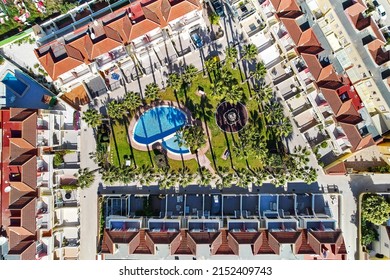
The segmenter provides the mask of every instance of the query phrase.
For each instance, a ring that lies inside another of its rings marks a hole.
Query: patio
[[[184,31],[180,33],[176,36],[172,38],[171,37],[173,47],[174,47],[178,56],[183,56],[188,53],[191,52],[192,48],[193,48],[192,45],[191,39],[189,33],[186,31]]]
[[[241,217],[240,204],[240,196],[238,195],[226,196],[228,195],[223,195],[222,200],[223,198],[223,216],[232,216],[236,218],[240,218]]]
[[[192,195],[186,195],[186,199],[185,200],[186,202],[185,207],[186,211],[185,212],[186,216],[191,216],[201,218],[203,215],[203,199],[204,195],[196,194]]]
[[[142,73],[138,67],[139,66],[136,66],[131,58],[130,58],[123,62],[121,62],[121,66],[120,66],[124,74],[127,83],[131,83],[132,81],[137,79],[137,77],[141,77],[143,73]]]
[[[122,79],[122,73],[119,67],[115,65],[111,67],[103,72],[102,72],[104,76],[105,82],[107,87],[112,91],[122,86],[123,86]]]
[[[250,217],[251,216],[258,216],[259,212],[259,196],[257,195],[242,195],[242,205],[243,217],[246,218]]]
[[[72,89],[71,91],[64,94],[59,97],[68,103],[71,104],[72,107],[78,110],[79,110],[80,106],[87,105],[90,101],[88,94],[83,84],[80,85]]]
[[[265,194],[259,196],[259,201],[260,215],[261,217],[265,217],[265,214],[268,213],[277,213],[277,205],[278,197],[277,195]]]
[[[165,201],[163,199],[162,202],[163,203],[165,202],[165,208],[164,206],[165,213],[165,217],[169,218],[170,217],[183,215],[184,211],[184,195],[181,195],[167,194],[165,198]]]
[[[296,198],[296,214],[299,216],[312,216],[314,215],[312,205],[313,207],[312,199],[312,195],[308,194],[303,194],[305,195],[297,195]]]
[[[288,218],[292,216],[295,216],[295,195],[279,195],[278,198],[278,204],[279,214],[281,218]]]
[[[142,67],[145,74],[148,75],[150,74],[161,67],[161,65],[159,59],[156,54],[153,50],[149,50],[146,52],[142,52],[144,53],[137,54],[138,60],[140,64],[141,68]]]
[[[100,77],[98,76],[86,82],[86,84],[87,88],[90,93],[92,98],[94,98],[107,93],[107,88],[105,84],[103,79]]]

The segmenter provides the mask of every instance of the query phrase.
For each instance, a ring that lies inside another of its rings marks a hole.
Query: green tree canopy
[[[368,221],[376,225],[380,225],[387,221],[389,219],[390,209],[390,204],[386,201],[384,197],[376,194],[368,194],[363,197],[362,206],[362,219],[366,221]]]
[[[93,171],[91,171],[87,168],[83,168],[82,170],[81,168],[77,171],[79,172],[73,175],[77,178],[78,183],[77,184],[81,189],[87,188],[91,186],[95,178]]]
[[[127,111],[124,105],[124,103],[119,103],[119,102],[115,100],[113,101],[108,103],[107,108],[107,112],[110,118],[118,120],[122,119],[127,115]]]
[[[90,127],[95,128],[101,125],[102,123],[102,116],[97,110],[93,108],[88,108],[83,114],[82,118]]]
[[[158,93],[159,95],[160,90],[159,86],[155,83],[149,83],[151,84],[147,84],[146,87],[144,95],[146,99],[155,100],[158,98]]]
[[[183,146],[184,145],[190,148],[192,152],[193,151],[196,151],[202,147],[206,142],[205,135],[202,127],[197,125],[194,125],[190,126],[184,127],[180,130],[182,134],[180,139],[179,137],[177,140],[179,142],[179,146]]]
[[[139,93],[134,92],[130,91],[125,94],[123,102],[123,106],[126,110],[130,111],[134,111],[135,110],[142,105],[142,101]]]

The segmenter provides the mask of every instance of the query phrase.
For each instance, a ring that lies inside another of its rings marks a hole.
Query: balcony
[[[128,55],[125,48],[121,46],[122,47],[120,47],[98,57],[96,60],[98,67],[102,70],[110,67],[116,62],[127,57]]]

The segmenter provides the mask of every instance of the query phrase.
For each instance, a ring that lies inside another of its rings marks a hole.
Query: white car
[[[377,11],[381,19],[384,19],[382,20],[386,19],[387,15],[385,10],[383,6],[382,5],[378,5],[377,7]]]

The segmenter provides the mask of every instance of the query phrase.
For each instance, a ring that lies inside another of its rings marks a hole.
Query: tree
[[[390,209],[390,205],[385,199],[383,196],[375,194],[367,194],[363,196],[362,207],[362,219],[366,221],[370,222],[376,225],[380,225],[387,221],[389,218]]]
[[[267,103],[271,102],[270,101],[273,97],[273,90],[272,88],[268,86],[263,86],[265,87],[259,87],[259,88],[255,90],[255,92],[253,96],[254,99],[257,103],[262,104],[263,102],[267,104]]]
[[[181,128],[180,133],[181,131],[181,137],[176,139],[175,141],[178,141],[179,146],[185,146],[190,147],[191,151],[195,152],[203,146],[206,142],[205,135],[202,127],[197,125],[191,125],[193,126],[189,126]]]
[[[235,178],[233,174],[229,172],[228,168],[220,166],[218,166],[217,171],[218,179],[216,183],[216,187],[220,189],[222,189],[226,187],[231,187],[232,183],[233,183]]]
[[[159,184],[159,188],[162,189],[168,189],[176,185],[178,176],[176,172],[174,171],[168,171],[167,169],[167,171],[163,173],[160,177],[158,182]]]
[[[252,173],[251,175],[247,169],[238,169],[236,173],[237,177],[236,175],[237,180],[236,185],[242,188],[248,188],[249,185],[254,181],[253,178]]]
[[[237,59],[238,55],[238,51],[237,51],[236,47],[226,47],[225,51],[226,57],[225,62],[226,60],[226,64],[230,64],[234,63]]]
[[[186,168],[179,168],[178,172],[177,181],[179,185],[179,186],[186,187],[193,181],[194,177],[194,176],[191,172],[188,167],[184,167]]]
[[[197,74],[198,70],[194,65],[190,64],[191,65],[186,66],[185,71],[182,76],[182,78],[184,82],[186,85],[190,85],[195,78]]]
[[[211,90],[212,90],[211,94],[219,99],[223,99],[228,91],[229,89],[229,88],[226,83],[222,80],[215,81],[217,82],[211,84]]]
[[[120,173],[118,168],[112,165],[107,168],[103,170],[102,175],[102,180],[107,184],[111,185],[116,182],[117,182],[120,177]]]
[[[288,137],[293,131],[293,129],[290,121],[289,118],[285,117],[284,117],[280,123],[276,126],[274,128],[276,138],[277,137],[280,139]]]
[[[115,100],[107,104],[107,112],[110,118],[117,120],[123,119],[123,117],[127,115],[127,111],[123,103],[117,103],[119,102]]]
[[[378,234],[376,230],[370,225],[372,224],[368,222],[363,220],[361,226],[362,235],[361,239],[361,243],[363,246],[367,246],[369,245],[376,240],[377,240],[378,236]]]
[[[197,178],[197,184],[201,186],[206,186],[210,185],[211,181],[216,178],[214,176],[211,172],[209,172],[211,171],[203,166],[199,169],[199,174]]]
[[[87,168],[83,168],[82,170],[81,168],[77,171],[79,172],[73,175],[77,178],[78,183],[77,184],[81,189],[88,188],[91,186],[94,181],[95,177],[94,173]]]
[[[250,75],[256,80],[262,80],[265,76],[267,74],[267,70],[263,63],[261,62],[257,62],[255,66],[255,70],[253,71],[251,71]]]
[[[156,100],[160,91],[160,89],[156,83],[151,83],[146,85],[145,94],[144,92],[145,99]]]
[[[123,102],[123,107],[130,112],[135,110],[142,105],[142,101],[140,96],[139,93],[136,93],[131,91],[126,93]]]
[[[134,169],[132,167],[128,166],[124,166],[120,169],[119,170],[119,177],[121,182],[125,184],[133,183],[136,177],[136,173]]]
[[[242,59],[246,60],[248,62],[252,62],[256,60],[258,52],[257,47],[253,44],[247,44],[243,46],[242,53]]]
[[[5,61],[4,57],[0,55],[0,65],[2,65],[6,62]]]
[[[169,86],[173,88],[174,92],[176,93],[181,89],[183,81],[180,76],[176,73],[171,73],[170,75],[169,73],[168,79],[167,81]]]
[[[214,12],[212,12],[209,16],[209,20],[212,25],[219,25],[219,21],[220,19],[219,15]]]
[[[155,181],[155,174],[154,170],[151,166],[147,165],[142,165],[141,167],[137,169],[137,175],[136,179],[140,185],[144,186],[148,186],[153,182]]]
[[[210,76],[211,74],[212,73],[213,73],[215,77],[215,72],[217,71],[219,64],[219,62],[214,58],[216,57],[213,57],[209,58],[209,59],[205,61],[206,68]]]
[[[232,86],[229,91],[228,89],[225,94],[225,101],[226,101],[232,104],[236,104],[244,99],[244,91],[242,87],[238,85],[232,85]]]
[[[83,114],[82,118],[87,124],[88,125],[93,128],[96,128],[102,124],[102,116],[97,110],[93,108],[88,108]]]

